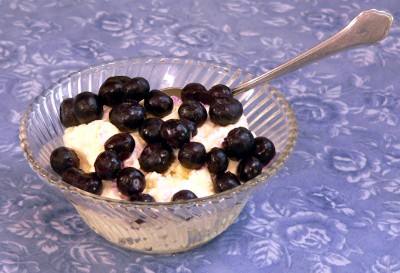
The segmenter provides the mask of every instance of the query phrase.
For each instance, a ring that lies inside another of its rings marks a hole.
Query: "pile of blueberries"
[[[181,165],[189,169],[199,169],[206,165],[212,175],[215,192],[223,192],[250,180],[260,174],[264,165],[268,164],[276,154],[274,145],[267,137],[255,137],[247,128],[239,127],[232,129],[224,139],[221,148],[215,146],[207,153],[202,143],[190,141],[197,133],[197,128],[203,125],[209,116],[213,123],[222,126],[236,123],[243,114],[242,104],[233,95],[229,87],[221,84],[215,85],[209,90],[199,83],[189,83],[182,90],[181,95],[182,103],[178,109],[179,119],[161,120],[173,111],[173,98],[159,90],[151,90],[148,81],[141,77],[114,76],[107,79],[101,86],[97,95],[90,92],[82,92],[74,97],[63,100],[60,106],[60,121],[66,127],[89,123],[102,118],[104,105],[112,107],[108,120],[122,132],[109,138],[104,145],[105,151],[99,154],[94,164],[95,172],[86,173],[78,167],[80,162],[76,152],[66,147],[60,147],[54,150],[50,157],[51,168],[62,177],[63,181],[86,191],[96,194],[102,194],[102,180],[116,180],[117,187],[121,193],[128,196],[133,201],[153,202],[154,198],[148,194],[142,193],[146,186],[144,174],[138,169],[131,167],[122,168],[124,159],[129,158],[135,147],[135,142],[130,133],[137,131],[147,144],[138,158],[141,169],[146,172],[165,173],[176,158],[172,149],[179,149],[178,158]],[[187,200],[197,198],[195,194],[188,190],[182,190],[174,194],[171,201]],[[239,162],[236,174],[226,171],[229,163],[228,158]],[[203,105],[209,105],[209,113]]]

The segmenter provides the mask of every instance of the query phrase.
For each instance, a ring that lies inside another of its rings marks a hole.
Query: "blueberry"
[[[79,168],[73,167],[65,171],[62,175],[62,180],[67,183],[71,185],[73,185],[78,181],[82,179],[85,174],[85,172]]]
[[[118,173],[121,169],[122,165],[122,163],[118,157],[117,154],[112,151],[104,151],[98,155],[95,161],[94,166],[96,172],[99,177],[106,180],[109,179],[113,179],[117,177]]]
[[[140,225],[146,222],[143,218],[139,218],[135,220],[135,224],[136,223]],[[133,201],[131,197],[130,200],[131,201]]]
[[[221,126],[225,126],[231,124],[235,124],[239,120],[243,113],[243,108],[241,103],[234,98],[224,97],[215,100],[210,106],[209,111],[209,115],[212,122],[216,124]]]
[[[101,119],[103,114],[103,105],[97,95],[93,93],[89,92],[83,92],[76,95],[73,102],[73,106],[75,114],[80,123],[84,123],[86,124],[91,122],[95,120]]]
[[[156,201],[153,196],[152,196],[149,194],[142,193],[138,193],[130,196],[130,201],[148,202],[154,202]]]
[[[148,96],[150,90],[150,86],[148,81],[142,77],[134,77],[125,83],[124,88],[125,86],[125,100],[134,100],[139,102],[140,101],[144,99]]]
[[[131,78],[127,76],[123,76],[119,75],[117,76],[112,76],[107,79],[106,79],[105,83],[111,81],[119,81],[123,84],[124,84],[130,80]]]
[[[253,155],[259,159],[262,164],[267,164],[272,160],[276,153],[275,147],[272,141],[269,139],[265,137],[256,137],[255,139],[254,150]]]
[[[146,183],[145,178],[143,173],[135,168],[131,167],[128,167],[123,169],[118,173],[116,181],[117,187],[120,192],[125,195],[130,196],[134,194],[141,193],[145,189],[146,185]]]
[[[143,150],[140,155],[138,159],[141,169],[146,172],[150,172],[154,171],[158,173],[162,173],[166,172],[171,165],[175,158],[173,151],[169,145],[161,143],[155,143],[153,144],[148,144]]]
[[[202,84],[198,83],[190,83],[186,85],[185,85],[181,92],[181,97],[182,101],[185,101],[194,100],[207,104],[211,103],[212,99],[210,95],[206,89]]]
[[[212,173],[216,174],[225,172],[228,166],[229,162],[228,158],[226,154],[222,149],[215,147],[214,146],[207,154],[206,159],[207,167],[210,173]]]
[[[224,139],[222,146],[228,157],[232,158],[234,160],[238,160],[243,158],[249,155],[253,152],[254,146],[254,137],[252,133],[246,128],[242,127],[239,127],[232,129]]]
[[[135,141],[133,137],[128,133],[119,133],[114,135],[107,140],[104,145],[105,150],[111,151],[115,152],[120,160],[122,161],[130,157],[135,147]]]
[[[204,164],[206,160],[206,151],[204,145],[198,142],[190,142],[185,144],[184,144],[179,151],[178,155],[178,159],[182,166],[189,169],[200,169]]]
[[[190,100],[182,103],[179,108],[178,113],[180,118],[184,118],[189,120],[195,122],[196,126],[199,127],[203,125],[207,119],[207,112],[203,104],[197,101]]]
[[[210,95],[213,99],[226,98],[226,97],[233,98],[233,94],[230,88],[225,85],[221,84],[218,84],[214,86],[209,90]]]
[[[172,98],[163,92],[159,90],[152,90],[148,95],[146,99],[145,97],[144,105],[147,111],[155,116],[159,117],[161,118],[166,116],[172,112],[173,108],[173,102]]]
[[[146,112],[143,106],[137,103],[129,101],[131,102],[124,102],[113,107],[109,114],[109,118],[111,123],[115,125],[120,131],[125,132],[133,132],[137,130],[142,124],[146,117]]]
[[[263,166],[259,159],[253,156],[249,156],[241,160],[237,168],[237,173],[241,182],[246,182],[252,179],[257,176],[262,172],[262,168]]]
[[[188,190],[181,190],[177,192],[172,196],[171,202],[172,201],[181,201],[194,199],[198,198],[192,191]]]
[[[112,76],[114,77],[110,77],[100,86],[99,91],[99,97],[103,103],[104,104],[109,106],[113,106],[118,104],[122,102],[124,100],[125,92],[125,83],[130,80],[130,78],[125,76]]]
[[[217,193],[226,191],[234,188],[240,185],[240,182],[237,176],[234,174],[228,171],[228,172],[217,174],[214,181],[214,189]]]
[[[194,122],[184,118],[180,118],[181,121],[185,123],[188,127],[190,131],[192,139],[196,134],[197,136],[197,127],[195,123]]]
[[[103,184],[101,178],[95,173],[85,173],[83,170],[73,167],[65,171],[62,175],[62,180],[67,183],[80,189],[94,194],[100,194],[102,190],[103,186]]]
[[[92,173],[85,174],[82,180],[74,185],[75,186],[85,191],[95,194],[100,195],[102,191],[103,187],[102,179],[94,172],[90,172]]]
[[[160,131],[161,127],[164,122],[162,119],[158,118],[146,118],[139,129],[139,135],[148,143],[152,143],[161,142],[161,138]]]
[[[80,160],[78,156],[74,150],[62,146],[57,148],[53,150],[50,156],[50,164],[52,168],[56,173],[60,175],[69,168],[74,167],[78,168],[80,164]]]
[[[80,123],[74,111],[73,104],[74,99],[72,98],[68,98],[63,100],[60,106],[60,120],[63,125],[64,126],[68,128],[69,127],[80,125]]]
[[[173,148],[179,148],[190,141],[190,130],[188,126],[182,121],[178,119],[172,119],[165,121],[162,125],[160,131],[161,136],[164,141]]]

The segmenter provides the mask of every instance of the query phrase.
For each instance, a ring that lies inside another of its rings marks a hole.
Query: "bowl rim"
[[[226,70],[227,72],[238,71],[253,79],[253,74],[237,66],[192,58],[187,58],[177,57],[143,56],[141,57],[134,57],[124,58],[98,64],[91,65],[75,71],[61,78],[42,90],[38,96],[27,107],[21,119],[19,131],[20,144],[23,150],[24,155],[32,169],[43,179],[55,186],[66,195],[63,191],[66,190],[71,194],[76,194],[84,198],[95,199],[100,202],[111,203],[115,205],[142,207],[175,207],[178,205],[195,206],[211,202],[219,202],[225,198],[229,199],[241,193],[249,192],[254,189],[263,184],[282,167],[292,153],[297,140],[297,122],[294,114],[288,102],[283,95],[268,83],[261,85],[263,91],[268,90],[280,100],[281,106],[287,114],[289,129],[288,143],[283,150],[276,154],[276,158],[259,176],[232,189],[219,193],[191,200],[162,202],[142,202],[125,200],[121,200],[105,197],[90,193],[70,185],[61,180],[60,176],[57,177],[43,168],[43,165],[36,161],[31,151],[28,139],[28,124],[30,114],[34,111],[34,106],[39,103],[40,99],[49,95],[58,86],[77,75],[96,69],[125,62],[132,62],[140,64],[151,63],[178,63],[191,64],[195,63],[206,66]]]

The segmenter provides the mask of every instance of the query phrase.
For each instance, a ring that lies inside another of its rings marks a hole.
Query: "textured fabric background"
[[[396,0],[333,1],[311,0],[266,1],[262,0],[135,1],[75,0],[58,1],[44,0],[0,0],[0,268],[0,272],[220,272],[400,272],[400,54],[400,2]],[[302,69],[273,82],[288,99],[298,119],[299,137],[295,151],[283,170],[264,188],[254,195],[235,224],[207,245],[185,253],[167,256],[144,255],[111,245],[88,228],[67,201],[44,184],[29,167],[19,146],[18,134],[19,120],[25,108],[43,89],[62,76],[92,64],[133,56],[182,56],[238,65],[256,74],[261,74],[335,33],[361,11],[371,8],[386,10],[394,15],[395,21],[388,37],[379,45],[351,50]]]

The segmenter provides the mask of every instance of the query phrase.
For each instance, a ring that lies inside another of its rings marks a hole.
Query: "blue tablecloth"
[[[139,1],[73,0],[63,1],[41,0],[0,0],[0,254],[0,272],[248,272],[400,272],[400,25],[396,17],[400,15],[399,0],[330,1],[308,0],[268,1],[256,0]],[[146,255],[126,250],[110,244],[87,227],[68,201],[48,187],[29,167],[19,146],[18,133],[19,121],[24,110],[43,89],[62,76],[90,65],[132,56],[181,56],[237,65],[257,74],[263,73],[335,33],[361,11],[373,8],[390,11],[396,19],[388,37],[378,45],[350,50],[302,69],[273,82],[288,99],[298,119],[299,137],[295,151],[283,170],[251,199],[235,224],[209,244],[182,254],[159,256]]]

